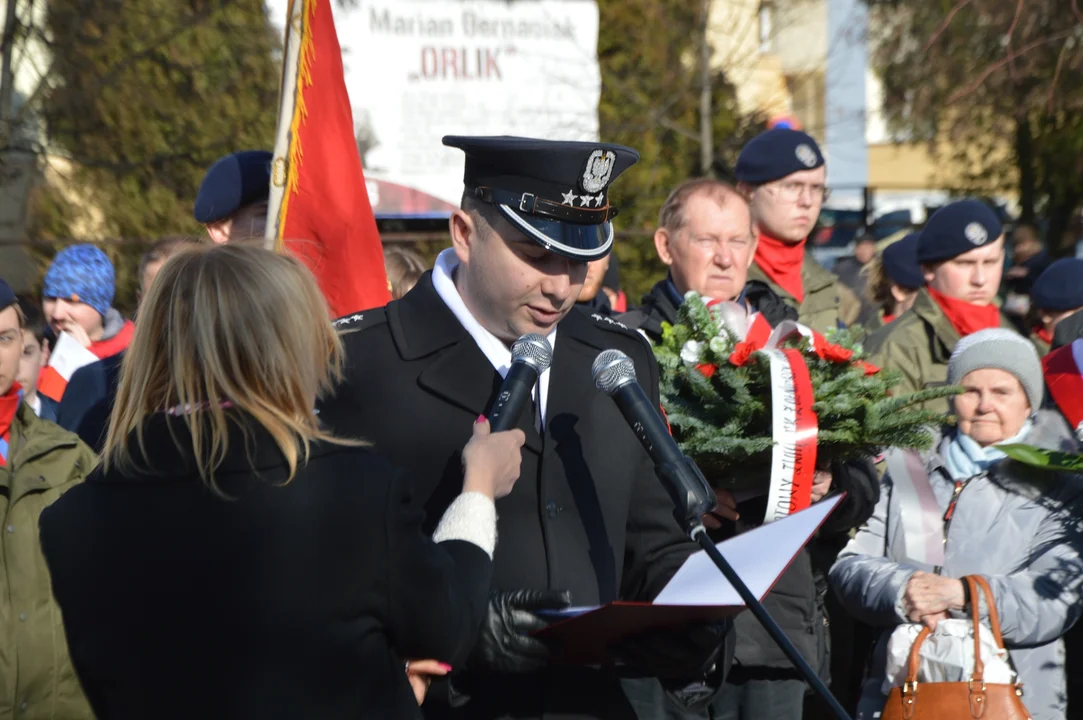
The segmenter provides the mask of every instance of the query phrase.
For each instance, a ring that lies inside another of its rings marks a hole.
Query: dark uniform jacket
[[[309,459],[289,482],[285,459],[267,432],[249,419],[247,438],[237,424],[231,428],[229,450],[214,479],[227,498],[212,493],[196,472],[190,453],[176,449],[168,426],[189,449],[191,441],[183,423],[162,413],[148,421],[145,436],[149,465],[136,472],[98,471],[41,513],[41,541],[78,676],[97,717],[102,720],[288,718],[334,719],[422,717],[404,671],[405,659],[430,658],[461,664],[476,638],[486,608],[492,561],[480,547],[460,540],[435,544],[421,530],[421,513],[412,505],[404,475],[366,448],[313,443]]]
[[[126,351],[79,368],[73,373],[57,409],[55,422],[65,429],[76,433],[82,441],[98,452],[103,449],[117,389],[122,362]]]
[[[800,552],[763,601],[766,608],[814,668],[826,668],[828,648],[823,604],[827,586],[823,579],[838,547],[832,536],[843,535],[869,518],[878,498],[878,480],[870,463],[856,462],[834,466],[832,494],[845,491],[849,494],[825,524],[819,540]],[[619,316],[620,322],[642,331],[654,341],[660,340],[663,322],[674,324],[677,320],[679,295],[669,279],[665,279],[656,284],[643,299],[641,307]],[[743,613],[735,619],[737,639],[734,661],[748,667],[793,668],[791,663],[750,613]],[[742,294],[745,300],[774,327],[784,320],[797,320],[798,312],[763,282],[749,280]],[[719,536],[750,529],[760,523],[766,512],[766,497],[759,497],[740,503],[738,510],[742,519],[735,525],[729,523]],[[821,554],[830,558],[820,560]]]
[[[658,370],[646,341],[611,320],[597,320],[575,309],[559,323],[549,381],[546,424],[542,433],[535,431],[529,406],[518,422],[526,435],[520,477],[510,495],[497,501],[498,533],[493,582],[494,589],[568,589],[574,605],[593,605],[617,599],[650,601],[697,547],[683,535],[674,518],[672,503],[655,475],[651,461],[613,402],[594,387],[590,366],[600,351],[617,347],[634,360],[640,384],[657,404]],[[374,450],[411,471],[431,529],[462,486],[461,454],[478,416],[489,411],[502,379],[435,290],[428,272],[403,299],[340,321],[347,352],[346,381],[320,408],[321,418],[333,432],[372,441]],[[424,706],[427,717],[498,718],[633,718],[612,669],[552,667],[532,674],[498,675],[468,668],[452,682],[472,699],[459,709],[450,709],[436,693]]]

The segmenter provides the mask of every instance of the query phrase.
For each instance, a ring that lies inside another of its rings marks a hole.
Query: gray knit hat
[[[948,385],[956,385],[970,372],[981,369],[994,368],[1007,371],[1019,380],[1028,398],[1032,412],[1037,412],[1043,402],[1044,384],[1041,361],[1034,346],[1030,341],[1013,331],[1001,328],[979,330],[962,338],[954,348],[948,363]]]

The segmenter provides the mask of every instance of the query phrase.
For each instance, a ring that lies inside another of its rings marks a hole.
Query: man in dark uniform
[[[498,536],[490,610],[475,651],[464,668],[456,668],[447,689],[434,688],[424,706],[426,717],[499,718],[636,718],[618,680],[622,675],[637,673],[660,677],[666,690],[689,706],[704,705],[721,682],[727,624],[698,625],[679,632],[655,632],[611,648],[622,666],[574,667],[551,663],[550,648],[527,635],[544,625],[542,611],[622,600],[650,601],[697,547],[683,535],[649,458],[612,401],[594,387],[590,367],[601,350],[618,348],[632,358],[644,390],[658,403],[658,370],[647,342],[611,319],[572,312],[590,262],[611,251],[615,208],[607,201],[608,185],[639,156],[626,146],[507,138],[446,137],[444,143],[466,152],[464,199],[449,221],[452,245],[406,296],[382,309],[354,314],[339,321],[347,351],[346,380],[320,408],[321,418],[335,434],[369,440],[378,452],[411,472],[431,529],[462,485],[460,452],[478,415],[488,412],[510,363],[509,345],[526,332],[546,336],[554,349],[551,368],[540,376],[531,407],[517,421],[527,436],[520,479],[511,495],[498,502]]]

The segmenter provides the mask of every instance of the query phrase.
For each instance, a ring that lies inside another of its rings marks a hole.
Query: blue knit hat
[[[95,309],[100,315],[105,316],[111,307],[115,292],[115,273],[113,265],[106,254],[99,248],[93,245],[83,244],[68,247],[59,252],[45,275],[43,293],[44,298],[57,298],[84,303]]]
[[[935,212],[921,231],[917,247],[918,262],[923,263],[932,263],[950,259],[997,240],[1002,234],[1002,225],[993,210],[979,200],[967,199],[949,203]]]
[[[739,156],[735,170],[735,176],[738,182],[744,182],[753,185],[759,185],[780,179],[796,172],[815,169],[824,165],[825,161],[821,151],[815,140],[806,133],[788,128],[777,127],[758,135],[746,144]]]
[[[884,249],[881,260],[884,271],[893,283],[909,289],[916,289],[925,286],[925,278],[917,259],[917,244],[919,233],[914,232],[893,243]]]
[[[1031,293],[1032,305],[1040,310],[1061,311],[1083,308],[1083,259],[1071,258],[1062,258],[1052,263],[1034,282]]]

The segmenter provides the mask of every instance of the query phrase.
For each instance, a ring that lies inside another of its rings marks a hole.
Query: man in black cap
[[[580,667],[550,664],[550,648],[528,635],[545,624],[543,611],[622,600],[651,601],[696,547],[674,521],[672,502],[655,475],[652,462],[612,401],[594,387],[590,366],[601,351],[616,347],[633,359],[640,382],[655,404],[659,402],[657,365],[645,340],[612,320],[572,311],[587,273],[587,263],[611,252],[615,209],[607,197],[611,182],[638,159],[637,152],[619,145],[545,141],[516,137],[452,137],[443,141],[466,152],[463,199],[449,220],[452,244],[406,296],[383,307],[341,319],[347,353],[346,381],[320,407],[321,418],[337,435],[364,438],[415,478],[416,496],[432,527],[462,486],[460,452],[478,415],[488,413],[511,362],[509,346],[524,333],[539,333],[554,349],[551,367],[537,380],[534,407],[525,409],[517,424],[526,434],[520,479],[510,496],[498,502],[498,542],[489,615],[467,667],[456,668],[446,688],[434,688],[424,706],[426,717],[501,718],[637,718],[618,681],[628,672],[664,677],[665,688],[688,707],[705,705],[721,681],[727,624],[705,624],[679,632],[656,632],[613,647],[613,657],[626,666]],[[652,718],[661,704],[661,685],[657,693],[646,712]]]
[[[206,227],[208,235],[215,244],[242,241],[263,241],[267,217],[272,154],[265,150],[236,152],[219,159],[209,168],[199,188],[194,207],[194,218]]]

